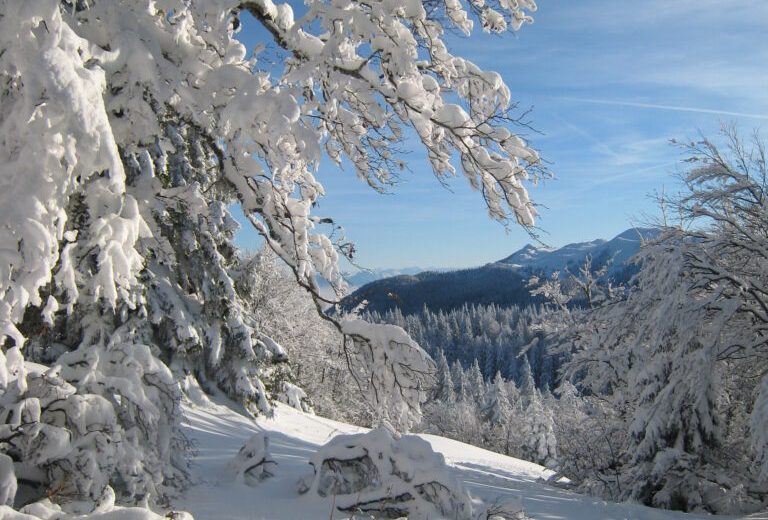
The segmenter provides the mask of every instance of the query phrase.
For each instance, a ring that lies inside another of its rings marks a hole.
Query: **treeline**
[[[435,311],[425,306],[419,312],[405,315],[397,308],[384,313],[370,312],[365,314],[365,319],[375,323],[387,323],[400,326],[436,360],[443,354],[450,365],[458,365],[464,369],[477,365],[483,381],[492,382],[498,372],[506,380],[511,380],[520,386],[530,369],[536,387],[542,390],[555,386],[562,355],[548,355],[541,340],[543,336],[542,331],[533,329],[528,325],[540,321],[541,308],[533,306],[466,305],[447,311],[439,310]]]
[[[484,381],[477,360],[465,371],[457,360],[451,367],[442,351],[436,356],[437,368],[435,382],[425,406],[420,431],[452,438],[463,442],[552,467],[557,466],[557,444],[555,428],[555,416],[558,403],[549,390],[542,392],[536,387],[526,356],[522,358],[520,384],[506,379],[498,371],[491,382]]]
[[[543,335],[528,324],[540,322],[542,310],[534,307],[502,306],[492,305],[467,305],[448,311],[433,311],[425,306],[419,313],[404,315],[398,308],[382,314],[371,312],[365,316],[367,320],[397,325],[405,329],[435,360],[437,367],[434,386],[430,390],[419,431],[436,434],[509,455],[553,467],[557,466],[557,441],[555,417],[558,413],[559,402],[549,389],[555,384],[561,355],[548,355],[542,341]]]

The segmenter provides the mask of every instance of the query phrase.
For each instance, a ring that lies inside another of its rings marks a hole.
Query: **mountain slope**
[[[633,272],[633,268],[626,263],[640,248],[641,241],[658,235],[656,230],[643,228],[632,228],[608,241],[601,239],[580,243],[569,244],[560,248],[536,247],[529,244],[504,259],[477,268],[442,272],[425,272],[407,276],[398,276],[377,280],[361,287],[343,299],[341,305],[342,310],[349,312],[364,301],[368,301],[367,310],[383,313],[396,307],[405,315],[420,311],[425,304],[432,310],[450,310],[467,304],[528,305],[535,300],[529,294],[526,283],[532,273],[566,271],[576,272],[589,254],[592,258],[594,267],[598,267],[613,259],[608,275],[618,281],[625,281]]]
[[[398,276],[375,281],[360,288],[342,300],[341,307],[343,311],[350,311],[364,301],[368,302],[366,309],[382,313],[397,306],[405,315],[418,312],[426,305],[434,310],[447,310],[459,307],[465,304],[489,304],[510,305],[528,303],[531,299],[526,288],[526,279],[514,267],[502,264],[489,264],[478,268],[444,272],[426,272],[413,275]]]
[[[365,429],[302,413],[283,405],[277,407],[275,418],[252,421],[225,405],[213,403],[202,397],[196,403],[185,405],[185,431],[197,447],[192,473],[196,484],[174,503],[175,507],[189,511],[199,520],[255,520],[346,519],[350,516],[333,511],[333,498],[297,494],[296,481],[312,470],[307,461],[316,448],[338,434],[359,432]],[[437,436],[422,435],[436,451],[441,452],[473,496],[491,504],[495,500],[520,498],[526,514],[535,520],[624,520],[715,520],[729,517],[687,514],[652,509],[634,504],[616,504],[554,488],[542,482],[552,472],[540,466]],[[246,439],[258,432],[266,432],[271,439],[272,455],[278,465],[275,476],[254,487],[248,487],[240,482],[227,482],[222,478],[228,461],[233,458]]]
[[[405,275],[415,275],[422,272],[435,270],[432,268],[410,267],[399,269],[378,269],[362,270],[352,273],[344,273],[345,281],[352,287],[356,288],[381,279]]]
[[[659,235],[657,230],[645,228],[632,228],[621,233],[609,241],[599,239],[587,242],[569,244],[559,248],[536,247],[528,244],[508,257],[498,261],[497,263],[507,265],[521,271],[544,271],[548,272],[569,269],[574,272],[583,262],[587,255],[591,255],[593,262],[600,263],[612,258],[613,262],[611,272],[617,272],[623,269],[630,258],[639,251],[641,241],[649,239]]]

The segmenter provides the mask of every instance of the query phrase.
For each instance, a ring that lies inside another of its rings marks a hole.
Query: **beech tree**
[[[741,139],[733,129],[725,128],[720,144],[708,139],[681,144],[688,157],[681,195],[665,205],[682,219],[676,225],[666,221],[661,236],[643,247],[636,258],[640,270],[625,292],[579,315],[579,325],[567,330],[552,326],[553,342],[566,347],[571,354],[564,373],[591,396],[586,402],[586,424],[600,424],[604,432],[593,454],[582,454],[568,446],[567,462],[583,489],[599,490],[616,499],[634,499],[650,505],[686,510],[725,513],[750,512],[765,506],[766,458],[768,355],[766,333],[768,215],[765,195],[768,172],[764,141],[756,135],[750,143]],[[566,430],[579,427],[561,422]]]
[[[276,390],[271,383],[285,353],[254,321],[248,264],[232,246],[236,225],[226,208],[234,202],[320,305],[315,274],[325,277],[338,292],[344,290],[338,260],[353,251],[332,220],[311,213],[324,191],[318,172],[322,156],[347,164],[374,189],[383,189],[403,166],[396,152],[410,127],[440,179],[461,172],[481,194],[493,219],[532,228],[536,214],[523,183],[538,176],[538,154],[512,130],[517,121],[510,93],[500,76],[450,53],[443,37],[447,30],[470,34],[476,22],[492,33],[520,27],[536,7],[532,0],[478,2],[413,0],[309,2],[301,10],[269,0],[159,1],[1,0],[0,5],[0,215],[0,371],[2,451],[25,467],[26,484],[57,490],[58,501],[89,499],[106,503],[161,499],[184,480],[184,440],[178,432],[179,380],[189,376],[219,387],[253,413],[269,413]],[[401,329],[345,321],[332,325],[347,336],[343,354],[360,392],[378,410],[380,418],[402,427],[417,420],[433,362]],[[269,70],[236,39],[246,11],[285,54],[281,70]],[[32,370],[24,354],[47,368]]]

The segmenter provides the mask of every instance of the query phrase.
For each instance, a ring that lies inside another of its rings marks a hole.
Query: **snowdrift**
[[[214,403],[201,396],[197,403],[185,405],[185,430],[198,446],[192,471],[196,484],[173,504],[174,508],[191,512],[197,520],[252,520],[349,519],[350,514],[338,510],[339,498],[331,495],[323,497],[316,493],[299,494],[299,484],[307,474],[313,473],[310,463],[320,447],[332,442],[331,446],[339,444],[351,434],[366,433],[366,429],[307,414],[279,404],[273,418],[253,421],[223,403]],[[732,518],[679,513],[649,508],[635,504],[615,504],[553,487],[544,482],[553,472],[541,466],[433,435],[418,435],[445,459],[453,476],[470,494],[475,515],[485,519],[486,507],[499,507],[507,511],[512,507],[521,507],[527,518],[535,520],[709,520]],[[263,480],[253,487],[227,477],[230,464],[246,441],[256,433],[269,437],[269,458],[275,462],[273,477]]]

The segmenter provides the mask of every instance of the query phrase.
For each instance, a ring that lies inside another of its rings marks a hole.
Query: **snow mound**
[[[300,492],[314,492],[323,497],[334,496],[336,506],[339,511],[365,513],[386,518],[398,518],[407,516],[411,520],[438,518],[461,520],[472,518],[472,504],[469,494],[447,465],[443,456],[435,452],[427,441],[412,435],[399,435],[381,427],[367,433],[359,434],[339,435],[317,451],[310,460],[315,473],[300,481]]]
[[[273,476],[277,467],[277,463],[269,457],[269,437],[262,433],[257,433],[252,436],[243,446],[228,466],[227,470],[226,480],[233,481],[242,478],[245,484],[249,486],[256,486],[262,481]]]

